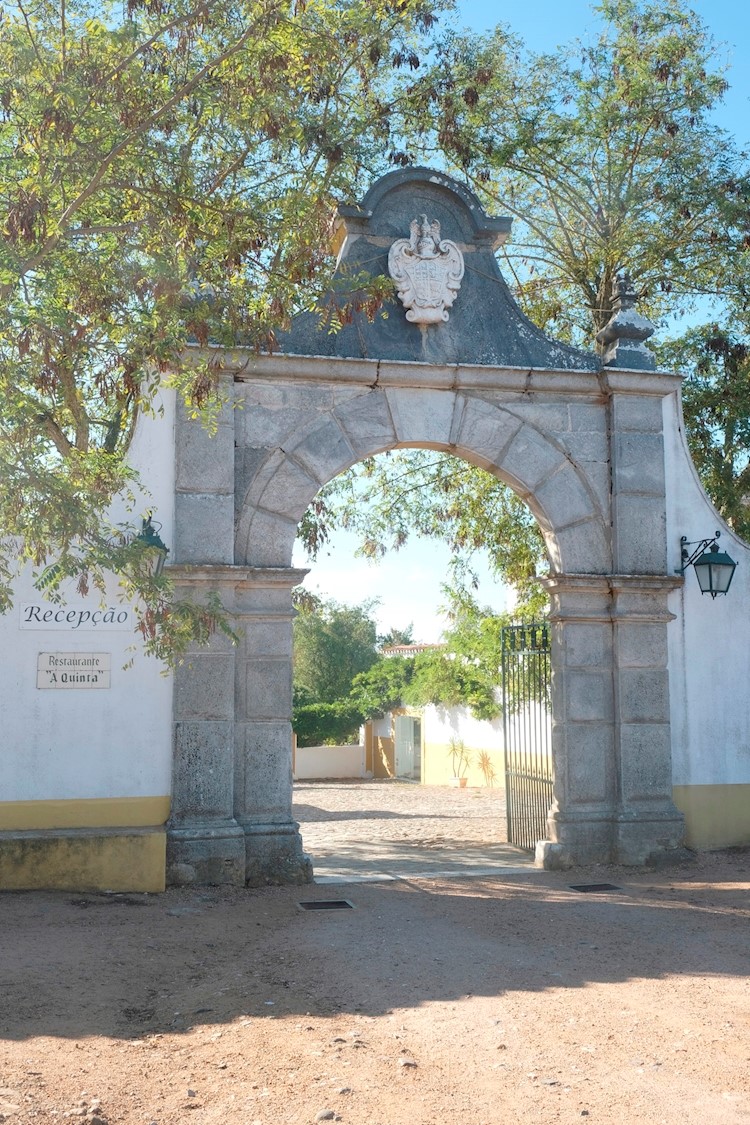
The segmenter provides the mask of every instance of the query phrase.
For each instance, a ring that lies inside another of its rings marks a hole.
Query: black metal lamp
[[[728,592],[737,564],[729,555],[719,550],[718,541],[721,533],[717,530],[714,536],[697,542],[688,542],[684,535],[681,539],[681,550],[682,564],[680,571],[683,575],[689,566],[693,565],[702,594],[710,594],[712,598]],[[691,554],[687,548],[694,545],[695,549]]]
[[[140,544],[143,548],[153,552],[150,556],[153,577],[157,577],[162,573],[169,551],[158,533],[163,525],[159,524],[155,527],[152,522],[152,516],[150,512],[142,524],[142,529],[134,538],[133,542]]]

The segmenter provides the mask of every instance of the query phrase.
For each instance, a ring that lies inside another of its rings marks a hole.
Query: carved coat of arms
[[[409,238],[400,239],[392,244],[388,257],[389,274],[396,283],[398,295],[407,311],[406,320],[423,326],[449,321],[448,310],[454,302],[464,274],[464,259],[459,247],[452,241],[440,239],[440,223],[436,220],[429,222],[425,214],[411,222]]]

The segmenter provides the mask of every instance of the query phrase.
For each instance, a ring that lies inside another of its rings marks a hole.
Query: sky
[[[459,0],[459,8],[465,24],[478,32],[486,30],[498,23],[505,23],[535,51],[553,50],[557,45],[579,38],[585,38],[587,33],[595,24],[596,17],[592,13],[593,5],[584,0],[532,0],[525,4],[493,3],[489,0]],[[750,93],[750,81],[741,72],[750,37],[750,9],[745,0],[692,0],[691,7],[700,15],[718,41],[726,43],[730,49],[729,61],[734,72],[729,80],[744,86],[744,94],[738,100],[747,112],[747,98]]]
[[[358,542],[352,534],[338,533],[315,563],[308,562],[300,547],[295,554],[295,565],[312,568],[304,586],[336,601],[352,604],[369,599],[381,600],[374,614],[381,633],[413,624],[415,641],[438,642],[445,623],[437,608],[446,601],[441,589],[450,559],[448,549],[431,541],[415,541],[376,564],[353,557]],[[549,51],[576,38],[584,39],[595,29],[596,19],[587,0],[531,0],[525,4],[494,3],[489,0],[464,0],[458,5],[465,25],[476,31],[486,31],[497,23],[506,23],[535,52]],[[692,6],[710,28],[717,42],[720,61],[728,63],[730,88],[716,121],[735,134],[740,142],[750,142],[750,69],[746,62],[750,48],[750,4],[745,0],[693,0]],[[477,595],[480,602],[498,610],[509,609],[508,592],[492,578],[481,558],[475,561],[482,580]]]

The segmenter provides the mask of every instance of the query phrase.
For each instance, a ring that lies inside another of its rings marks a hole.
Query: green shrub
[[[344,701],[334,703],[315,703],[295,707],[293,717],[293,728],[297,736],[297,742],[300,747],[330,744],[339,745],[357,742],[359,729],[364,717],[361,710]]]

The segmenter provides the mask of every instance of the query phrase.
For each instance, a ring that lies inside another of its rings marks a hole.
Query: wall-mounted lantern
[[[683,575],[691,564],[695,571],[702,594],[709,593],[713,599],[719,594],[726,594],[730,586],[737,563],[726,553],[719,551],[718,542],[721,533],[717,530],[714,536],[700,541],[689,542],[685,536],[681,537],[681,551],[682,565],[679,572]],[[696,549],[692,553],[687,549],[692,546]]]
[[[161,529],[162,524],[153,525],[151,512],[143,521],[141,531],[134,537],[133,541],[149,551],[149,563],[152,575],[156,578],[162,573],[169,551],[158,533]]]

